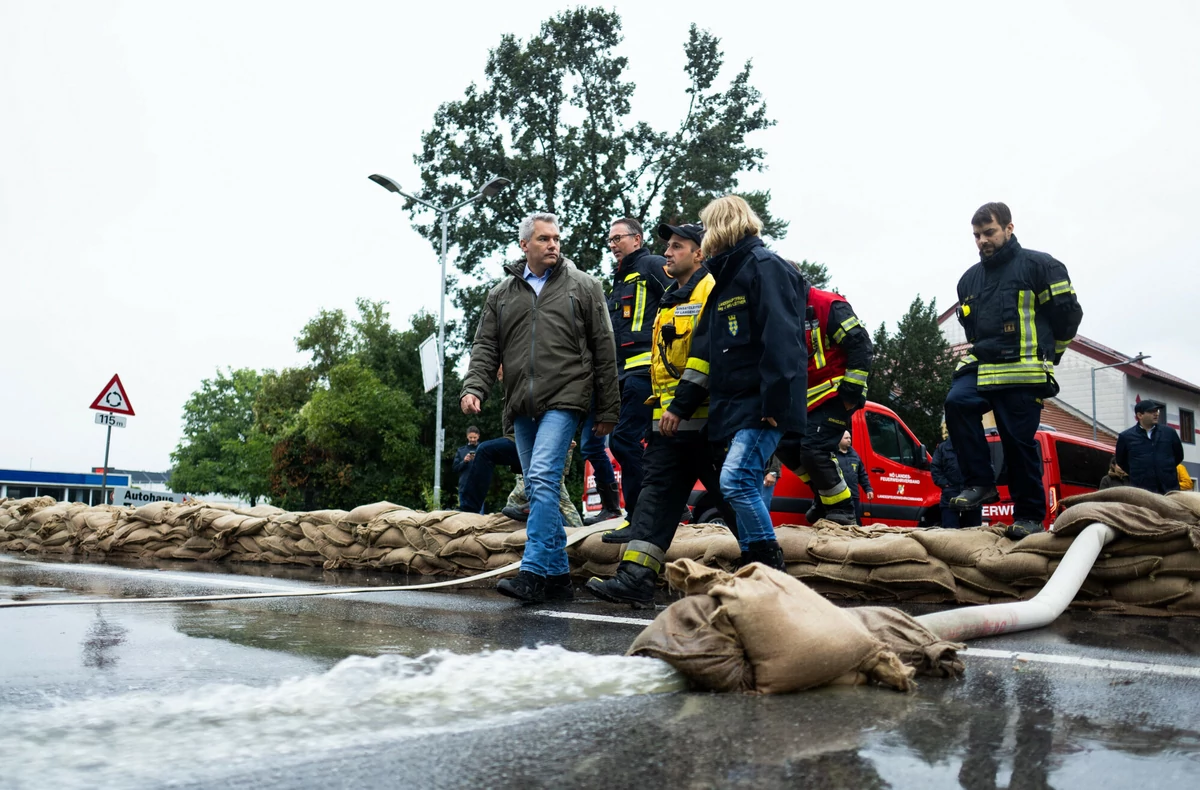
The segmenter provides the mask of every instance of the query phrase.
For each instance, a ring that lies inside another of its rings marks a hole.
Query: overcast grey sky
[[[0,323],[6,347],[0,390],[0,467],[78,471],[102,463],[104,434],[86,407],[114,372],[120,374],[138,415],[113,435],[113,466],[164,470],[180,436],[182,404],[219,367],[279,368],[303,362],[292,342],[304,322],[322,308],[352,309],[356,296],[387,300],[399,327],[419,308],[437,310],[437,256],[407,223],[399,201],[365,178],[378,171],[416,188],[413,156],[437,106],[482,77],[487,52],[504,32],[530,37],[544,18],[574,4],[490,2],[71,2],[0,0]],[[775,212],[793,223],[780,253],[828,263],[836,284],[870,326],[897,320],[917,293],[947,307],[961,272],[977,259],[968,218],[986,200],[1007,201],[1023,245],[1052,253],[1068,265],[1086,313],[1081,333],[1196,382],[1200,380],[1192,326],[1200,208],[1200,114],[1195,81],[1200,72],[1200,3],[1050,2],[999,3],[621,3],[630,76],[638,85],[633,116],[663,126],[680,117],[685,105],[682,44],[692,21],[722,37],[728,76],[748,57],[777,127],[756,136],[770,170],[744,179],[745,188],[771,188]]]

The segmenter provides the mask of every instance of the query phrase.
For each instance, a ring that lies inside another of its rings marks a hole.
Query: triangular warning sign
[[[102,411],[132,416],[135,414],[118,375],[114,375],[89,408]]]

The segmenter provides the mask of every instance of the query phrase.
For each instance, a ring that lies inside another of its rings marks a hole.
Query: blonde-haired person
[[[720,477],[721,492],[736,514],[743,562],[759,562],[786,571],[769,512],[761,495],[767,463],[785,433],[803,435],[806,423],[807,356],[804,337],[805,293],[803,280],[797,269],[766,248],[760,236],[764,224],[743,198],[730,194],[712,201],[700,214],[705,231],[702,249],[709,257],[705,265],[716,279],[691,345],[690,355],[673,400],[659,425],[664,434],[671,435],[681,420],[690,418],[706,397],[710,399],[708,423],[709,440],[728,447]]]

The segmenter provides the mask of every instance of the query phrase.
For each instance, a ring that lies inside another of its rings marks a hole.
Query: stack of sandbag
[[[686,676],[695,688],[714,691],[736,691],[768,694],[793,692],[827,685],[858,685],[873,682],[902,691],[911,690],[915,673],[959,677],[963,668],[955,653],[964,646],[941,640],[903,612],[872,609],[860,616],[854,609],[839,608],[795,578],[755,563],[732,574],[685,559],[668,564],[666,574],[671,586],[687,595],[660,614],[636,639],[627,654],[664,659]]]
[[[978,604],[1028,599],[1038,592],[1056,568],[1079,529],[1096,520],[1111,525],[1122,535],[1105,549],[1075,599],[1074,605],[1109,612],[1200,615],[1200,494],[1156,495],[1128,487],[1068,499],[1054,530],[1015,542],[1003,537],[1003,526],[968,529],[910,529],[881,526],[845,528],[828,522],[776,529],[789,573],[825,597],[839,601],[867,603],[913,602]],[[155,502],[136,508],[64,504],[44,497],[0,501],[0,550],[30,554],[78,554],[154,560],[172,559],[380,569],[405,574],[464,577],[518,563],[527,537],[524,525],[500,515],[481,515],[451,511],[419,512],[387,501],[345,510],[286,512],[268,505],[245,509],[221,504]],[[683,525],[667,553],[667,562],[685,560],[725,571],[735,570],[741,553],[730,530],[718,525]],[[568,549],[573,574],[582,578],[613,575],[624,548],[602,542],[597,533]]]

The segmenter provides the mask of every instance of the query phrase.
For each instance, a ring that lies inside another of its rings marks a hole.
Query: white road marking
[[[1200,667],[1098,659],[1074,656],[1006,651],[969,647],[965,653],[968,658],[975,657],[1054,664],[1101,669],[1194,678],[1200,678]]]
[[[648,619],[570,612],[542,610],[536,614],[550,617],[599,622],[606,622],[647,626],[652,620]]]
[[[85,564],[50,563],[23,560],[0,556],[0,562],[36,568],[53,572],[72,573],[88,573],[104,575],[130,576],[150,581],[172,580],[202,586],[253,588],[283,591],[299,590],[298,587],[256,582],[209,578],[204,575],[189,576],[150,570],[127,569],[116,567]]]

